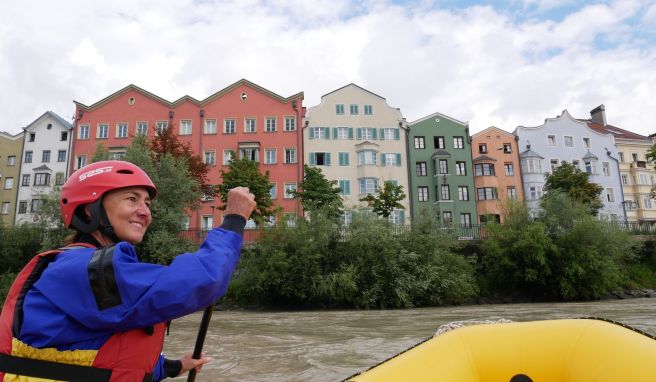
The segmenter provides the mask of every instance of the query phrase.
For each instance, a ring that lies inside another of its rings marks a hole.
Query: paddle
[[[202,319],[200,325],[194,349],[192,356],[193,359],[200,359],[205,339],[208,329],[211,318],[214,308],[214,303],[204,310]],[[196,369],[190,369],[188,375],[187,382],[194,382],[196,377]]]

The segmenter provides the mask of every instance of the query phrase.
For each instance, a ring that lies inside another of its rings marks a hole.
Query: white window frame
[[[214,150],[205,150],[203,154],[203,162],[209,166],[215,166],[216,164],[216,151]]]
[[[551,147],[555,147],[557,144],[556,139],[556,135],[547,135],[547,145]]]
[[[296,117],[294,116],[286,116],[284,117],[285,121],[284,131],[296,131]]]
[[[421,202],[429,202],[428,186],[419,186],[417,187],[418,201]]]
[[[357,152],[358,166],[376,166],[377,162],[376,160],[377,154],[377,152],[373,150],[363,150]]]
[[[208,135],[211,134],[216,134],[217,132],[217,120],[213,118],[209,119],[205,119],[204,122],[204,134]]]
[[[224,120],[223,133],[226,134],[236,134],[236,119],[232,118],[225,118]]]
[[[256,133],[257,131],[257,120],[258,119],[249,117],[244,119],[244,133]]]
[[[284,163],[288,164],[297,163],[297,161],[296,148],[285,148],[285,161]]]
[[[116,138],[128,138],[129,126],[127,122],[120,122],[116,124]]]
[[[85,166],[86,166],[87,160],[86,155],[76,155],[75,169],[79,169]]]
[[[97,133],[96,138],[99,139],[107,139],[109,135],[109,124],[105,123],[99,123],[97,126]]]
[[[563,135],[564,141],[564,146],[569,148],[573,148],[574,146],[574,140],[573,136],[571,136],[565,135],[564,137]]]
[[[78,134],[78,139],[81,140],[87,140],[89,139],[90,127],[88,124],[81,124],[83,125],[79,125]]]
[[[297,190],[297,184],[294,182],[287,182],[284,184],[285,190],[284,195],[284,199],[293,199],[294,197],[295,196],[291,193]]]
[[[611,162],[602,162],[602,171],[604,175],[605,176],[609,177],[611,176],[610,163]]]
[[[264,151],[265,155],[264,156],[264,164],[273,164],[277,163],[277,149],[275,148],[265,148]]]
[[[235,150],[230,149],[226,149],[224,150],[223,151],[223,165],[229,165],[230,163],[230,161],[234,160],[236,156],[236,154]]]
[[[265,132],[276,132],[277,130],[277,118],[275,117],[266,117],[265,120]]]
[[[344,140],[349,139],[349,128],[347,127],[336,127],[337,131],[337,139]]]
[[[143,121],[138,121],[140,122],[136,122],[136,124],[135,131],[136,135],[147,135],[148,129],[148,123]]]
[[[180,120],[179,136],[180,135],[192,135],[192,120],[188,119],[184,119],[186,120]]]

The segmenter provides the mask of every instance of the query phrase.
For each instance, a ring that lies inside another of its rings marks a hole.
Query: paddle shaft
[[[204,310],[195,345],[194,350],[192,356],[193,359],[200,359],[205,339],[207,333],[214,308],[214,303]],[[187,382],[194,382],[196,377],[196,369],[190,369],[188,375]]]

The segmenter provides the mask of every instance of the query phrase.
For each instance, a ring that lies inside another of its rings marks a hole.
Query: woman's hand
[[[206,357],[205,353],[201,353],[200,359],[192,359],[192,352],[188,352],[180,359],[182,366],[181,370],[179,374],[180,376],[192,369],[195,369],[196,373],[200,372],[204,364],[208,363],[212,359]]]

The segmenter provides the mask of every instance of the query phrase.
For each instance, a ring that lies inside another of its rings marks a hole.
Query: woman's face
[[[106,194],[102,202],[108,217],[117,237],[121,240],[136,244],[141,242],[145,233],[152,220],[150,209],[150,196],[146,189],[141,187],[130,187],[111,191]]]

